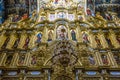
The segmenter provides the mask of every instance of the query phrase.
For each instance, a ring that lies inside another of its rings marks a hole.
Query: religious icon
[[[41,43],[42,35],[43,34],[39,33],[38,32],[37,37],[36,43]]]
[[[80,15],[78,16],[78,20],[83,21],[83,17],[84,16]]]
[[[82,36],[84,44],[85,43],[89,43],[88,35],[84,32]]]
[[[21,19],[19,15],[16,15],[14,16],[12,21],[15,22],[19,21]]]
[[[120,57],[119,53],[114,53],[114,58],[117,64],[120,65]]]
[[[50,21],[54,21],[55,19],[55,14],[50,14],[49,19]]]
[[[53,33],[51,29],[48,34],[48,41],[52,41],[53,35]]]
[[[91,55],[88,57],[90,64],[95,65],[95,61],[93,55]]]
[[[101,55],[102,61],[104,65],[108,65],[109,63],[106,55],[102,55],[102,57]]]
[[[74,14],[68,14],[68,18],[70,21],[74,21],[74,17],[75,19]]]
[[[61,32],[60,37],[61,39],[65,39],[65,36],[64,32]]]
[[[18,64],[21,65],[25,64],[24,63],[25,58],[25,54],[23,54],[19,56]]]
[[[91,11],[88,7],[87,10],[87,15],[92,15]]]
[[[13,46],[13,48],[17,48],[18,44],[19,44],[20,38],[17,38]]]
[[[44,21],[45,20],[45,16],[41,16],[41,20],[39,21]]]
[[[34,65],[37,63],[37,56],[35,55],[32,56],[31,64]]]
[[[28,14],[27,13],[23,15],[22,18],[24,20],[28,18]]]
[[[107,35],[105,38],[109,46],[112,47],[113,46],[111,41],[109,37]]]
[[[66,13],[64,12],[59,12],[58,14],[58,18],[65,18],[66,17]]]
[[[88,2],[87,7],[87,15],[90,15],[95,16],[95,10],[94,12],[95,3],[94,5],[95,1],[96,0],[87,0],[87,4]]]
[[[28,36],[25,41],[25,43],[23,47],[23,48],[27,49],[28,47],[29,42],[30,40],[29,36]]]
[[[84,9],[82,5],[80,4],[78,4],[78,10],[82,10],[81,11]]]
[[[6,60],[5,65],[10,65],[13,57],[12,55],[8,55]]]
[[[97,44],[97,47],[102,47],[100,40],[97,36],[95,36],[95,40]]]
[[[60,39],[67,39],[68,35],[67,37],[67,31],[65,26],[62,25],[58,27],[57,30],[57,38]]]
[[[76,34],[74,30],[71,31],[72,40],[76,41]]]

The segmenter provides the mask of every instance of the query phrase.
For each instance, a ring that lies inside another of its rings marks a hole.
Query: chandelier
[[[78,60],[77,55],[77,51],[76,53],[75,46],[72,44],[73,43],[68,40],[61,40],[60,42],[59,40],[55,46],[52,58],[51,62],[52,60],[53,65],[63,65],[61,66],[66,67],[74,65]]]

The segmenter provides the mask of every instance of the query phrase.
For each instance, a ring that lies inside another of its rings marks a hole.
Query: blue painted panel
[[[114,71],[109,73],[114,76],[120,76],[120,72],[119,71],[117,72],[118,71]]]
[[[17,75],[17,72],[15,71],[11,72],[8,73],[9,76],[13,76]]]
[[[32,70],[31,75],[40,75],[42,73],[38,71],[33,71]]]
[[[86,74],[90,76],[93,76],[97,74],[97,72],[93,71],[87,71]]]

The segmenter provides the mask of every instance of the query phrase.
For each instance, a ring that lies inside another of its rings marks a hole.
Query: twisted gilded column
[[[108,48],[108,45],[103,32],[102,31],[101,29],[98,35],[100,39],[101,43],[103,47],[104,48]]]
[[[30,57],[30,53],[28,51],[27,54],[25,56],[24,64],[25,66],[29,66]]]
[[[109,67],[110,66],[114,65],[113,64],[112,60],[111,59],[111,54],[110,56],[109,51],[107,51],[106,55],[107,57]]]
[[[2,63],[1,66],[5,66],[5,62],[7,58],[7,54],[6,53],[2,53],[4,54],[2,60],[1,59]]]
[[[93,34],[91,30],[89,30],[88,33],[89,33],[90,45],[92,48],[96,48],[97,46],[95,39],[95,36]]]
[[[82,42],[82,40],[80,40],[80,35],[81,37],[80,32],[80,27],[78,22],[76,25],[77,26],[76,29],[76,38],[78,42]]]
[[[57,30],[57,26],[55,22],[56,27],[55,25],[53,35],[53,40],[56,40],[57,38],[56,32]]]
[[[28,46],[28,48],[32,49],[35,45],[36,37],[37,32],[35,31],[34,30],[32,34],[30,34],[30,40]]]
[[[117,40],[116,41],[116,36],[113,30],[109,30],[110,32],[110,38],[115,48],[120,48],[120,46]]]
[[[46,35],[45,33],[46,37],[46,43],[48,41],[48,37],[49,31],[48,27],[46,27]],[[53,41],[53,37],[52,35],[52,39]],[[52,33],[53,35],[53,32]]]
[[[6,48],[8,49],[12,49],[12,47],[14,44],[16,40],[16,31],[13,31],[10,36],[10,40],[7,45]]]
[[[117,67],[117,64],[111,51],[108,51],[108,55],[111,63],[111,66]]]
[[[14,61],[12,65],[13,66],[17,66],[18,61],[19,57],[18,58],[19,54],[20,53],[16,52],[15,53],[14,57],[15,55],[14,60]]]
[[[12,56],[12,58],[11,62],[9,66],[12,67],[13,67],[15,60],[15,56],[16,58],[15,54],[15,52]]]
[[[0,36],[0,50],[5,41],[7,37],[5,36],[5,32],[7,31],[3,31]]]
[[[48,34],[47,27],[46,28],[47,24],[46,24],[43,31],[42,38],[41,42],[46,43],[47,41],[47,32]]]
[[[6,53],[2,53],[1,56],[0,62],[0,66],[4,66],[3,65],[6,55]]]
[[[23,31],[21,34],[21,35],[18,47],[19,49],[23,49],[23,47],[25,43],[27,36],[26,31]]]
[[[80,28],[79,23],[77,23],[77,29],[76,29],[78,37],[77,36],[77,41],[80,43],[84,42],[82,40],[82,32]]]
[[[95,51],[95,57],[98,59],[96,59],[98,63],[99,66],[100,64],[100,67],[103,63],[102,62],[101,56],[99,52],[100,51]]]
[[[67,22],[66,26],[68,35],[68,39],[71,40],[72,40],[70,27],[69,26]]]

